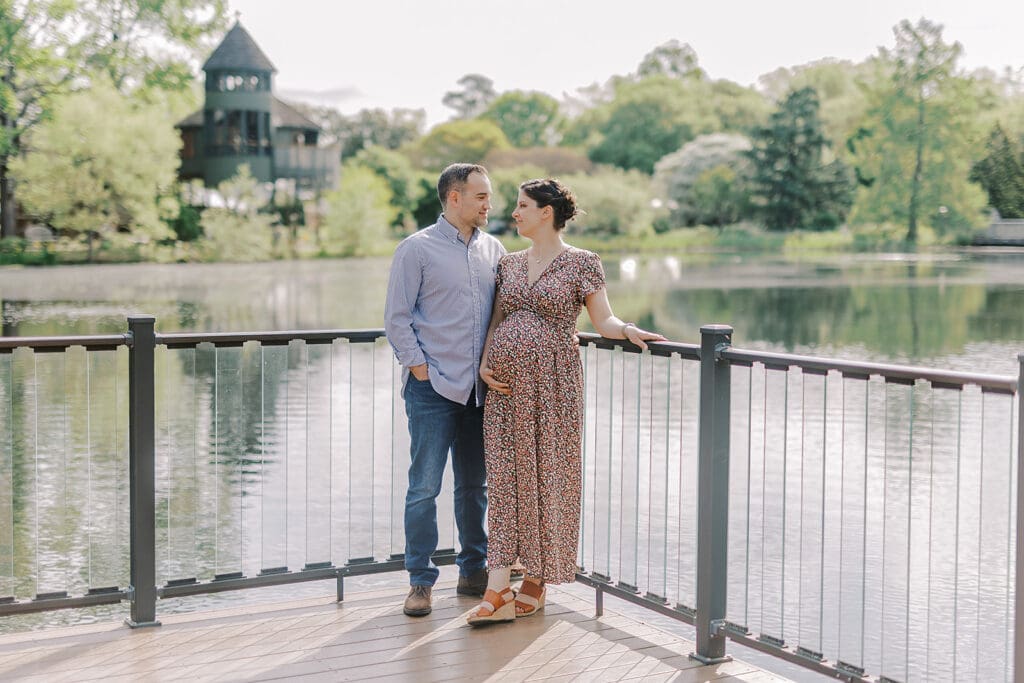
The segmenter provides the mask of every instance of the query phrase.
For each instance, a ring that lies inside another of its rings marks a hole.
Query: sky
[[[441,103],[445,92],[458,89],[457,80],[471,72],[491,77],[498,92],[517,89],[542,91],[561,99],[582,87],[634,71],[645,54],[672,39],[691,45],[708,76],[754,86],[761,74],[826,58],[860,61],[894,43],[892,28],[903,19],[916,20],[923,17],[943,25],[945,41],[962,43],[964,68],[1024,69],[1024,3],[1020,0],[868,0],[837,2],[833,0],[704,0],[696,3],[690,0],[426,0],[229,0],[229,11],[238,12],[242,23],[276,66],[275,89],[283,98],[336,107],[346,115],[371,107],[425,109],[429,126],[448,119],[453,112]]]

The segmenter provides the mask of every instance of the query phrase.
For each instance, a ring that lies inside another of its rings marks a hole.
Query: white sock
[[[510,587],[510,581],[511,567],[507,567],[497,569],[489,570],[488,577],[487,588],[492,590],[500,594],[506,588]]]

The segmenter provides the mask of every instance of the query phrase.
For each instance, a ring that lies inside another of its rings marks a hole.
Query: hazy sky
[[[944,38],[964,45],[963,67],[1024,68],[1024,2],[1017,0],[781,0],[770,2],[747,0],[515,0],[362,0],[229,0],[231,10],[241,12],[241,21],[277,67],[276,90],[286,97],[331,105],[348,114],[366,107],[424,108],[432,125],[452,115],[440,100],[466,73],[480,73],[494,80],[496,90],[541,90],[559,98],[593,82],[603,83],[613,75],[630,73],[653,47],[672,39],[691,44],[707,74],[751,86],[767,71],[829,57],[858,61],[893,43],[892,27],[905,18],[914,21],[923,16],[944,26]]]

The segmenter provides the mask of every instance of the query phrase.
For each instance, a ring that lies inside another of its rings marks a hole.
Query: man
[[[454,509],[460,544],[458,593],[482,597],[487,583],[486,561],[487,541],[484,525],[487,502],[482,430],[485,385],[477,372],[494,300],[496,266],[505,250],[499,241],[481,230],[487,223],[492,188],[486,169],[476,164],[451,164],[439,176],[437,189],[443,212],[434,225],[422,229],[400,243],[393,258],[385,309],[385,333],[403,369],[403,391],[411,440],[409,478],[405,507],[405,566],[410,576],[411,589],[403,607],[406,615],[421,616],[431,613],[431,591],[439,573],[431,558],[438,545],[436,502],[450,449],[454,474]]]

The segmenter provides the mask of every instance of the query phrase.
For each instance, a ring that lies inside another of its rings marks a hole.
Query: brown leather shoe
[[[431,601],[432,586],[413,585],[410,589],[409,593],[405,601],[403,610],[406,615],[413,616],[424,616],[430,614],[432,610]]]
[[[458,583],[456,590],[457,594],[478,597],[482,597],[486,591],[488,580],[488,573],[486,568],[482,568],[468,577],[459,576]]]

